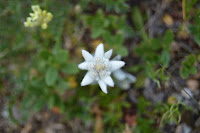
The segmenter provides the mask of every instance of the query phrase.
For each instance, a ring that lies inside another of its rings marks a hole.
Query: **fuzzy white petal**
[[[92,61],[93,60],[93,56],[87,51],[86,50],[82,50],[82,54],[85,60],[88,61]]]
[[[88,70],[88,63],[86,62],[84,62],[78,65],[78,67],[79,69],[84,70]]]
[[[121,56],[120,55],[116,55],[118,56],[115,56],[112,60],[120,61],[121,60]]]
[[[103,57],[104,55],[104,47],[103,43],[102,43],[98,45],[95,52],[95,56]]]
[[[94,79],[89,75],[91,74],[87,73],[86,74],[83,79],[81,83],[81,86],[85,86],[94,82]]]
[[[107,94],[107,86],[105,82],[101,80],[99,80],[98,83],[102,91]]]
[[[107,51],[104,56],[106,57],[104,58],[110,59],[110,58],[112,54],[113,50],[112,49],[108,51]]]
[[[111,71],[112,72],[119,69],[125,65],[125,62],[123,61],[110,61]]]
[[[121,80],[119,81],[125,80],[126,76],[127,76],[125,72],[120,69],[117,70],[113,72],[113,76],[118,80]]]
[[[109,76],[108,76],[102,80],[108,85],[112,87],[114,87],[114,83],[111,77]]]
[[[135,83],[136,81],[136,77],[128,73],[127,72],[127,77],[130,83]]]

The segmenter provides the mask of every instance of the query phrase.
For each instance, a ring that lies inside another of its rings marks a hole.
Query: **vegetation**
[[[197,0],[169,0],[153,1],[145,0],[142,1],[136,0],[31,0],[19,1],[21,0],[8,1],[0,0],[0,95],[0,132],[10,133],[15,132],[47,132],[51,131],[68,132],[76,133],[80,132],[109,133],[124,132],[122,133],[157,133],[164,132],[171,133],[180,131],[180,128],[186,130],[197,132],[200,130],[199,118],[200,110],[199,98],[200,96],[200,67],[199,63],[200,59],[200,2]],[[115,78],[115,87],[108,87],[108,94],[103,93],[98,85],[81,86],[81,82],[86,72],[78,69],[78,64],[84,61],[81,51],[84,49],[94,54],[96,47],[103,42],[105,51],[113,49],[111,60],[116,56],[120,55],[126,64],[121,73],[128,77],[123,80],[119,81]],[[131,77],[132,74],[137,78],[136,83]],[[52,126],[52,123],[62,125],[58,127]]]

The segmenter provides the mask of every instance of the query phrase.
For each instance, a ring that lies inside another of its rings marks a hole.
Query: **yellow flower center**
[[[97,65],[96,63],[96,71],[100,72],[100,71],[104,70],[104,65],[98,63]]]

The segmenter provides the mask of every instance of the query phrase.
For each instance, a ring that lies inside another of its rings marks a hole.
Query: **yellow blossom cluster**
[[[24,26],[26,27],[30,27],[41,26],[42,29],[46,29],[48,27],[47,24],[49,22],[52,20],[53,16],[51,13],[46,11],[47,10],[42,10],[39,5],[32,5],[32,7],[31,7],[33,11],[33,13],[30,13],[30,17],[27,17],[26,21],[24,22]]]

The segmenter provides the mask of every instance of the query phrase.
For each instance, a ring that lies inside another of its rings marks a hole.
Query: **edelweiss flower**
[[[122,61],[118,61],[114,60],[110,61],[109,60],[112,54],[112,50],[110,50],[105,53],[104,52],[104,46],[102,43],[97,46],[94,56],[92,55],[88,52],[84,50],[82,50],[82,54],[85,60],[86,61],[78,65],[79,69],[85,70],[89,70],[88,71],[83,79],[81,83],[81,86],[85,86],[96,82],[98,83],[101,89],[104,93],[107,93],[107,85],[113,87],[114,85],[114,83],[110,75],[113,71],[115,71],[119,69],[126,64]]]

